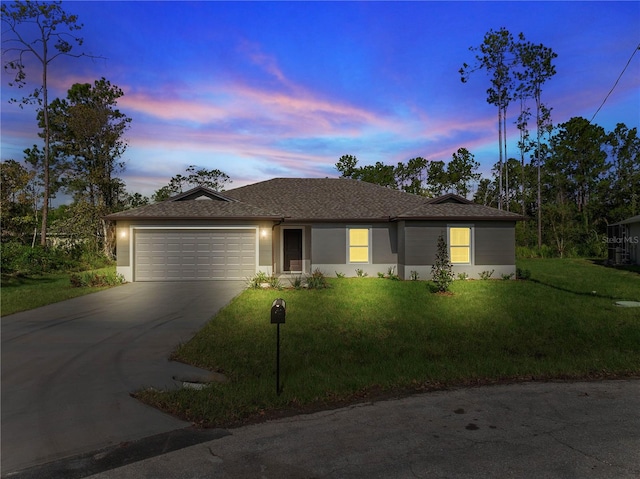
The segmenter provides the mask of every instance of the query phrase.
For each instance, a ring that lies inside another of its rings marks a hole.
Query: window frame
[[[362,226],[364,225],[348,225],[346,229],[346,256],[347,264],[371,264],[372,254],[372,229],[370,225]],[[367,245],[351,245],[351,230],[367,230]],[[351,261],[351,247],[356,248],[367,248],[367,261]]]
[[[447,244],[449,259],[452,265],[474,265],[474,247],[475,243],[474,232],[474,225],[470,224],[448,224],[447,227]],[[451,229],[469,229],[469,245],[455,245],[455,246],[451,244]],[[463,247],[468,248],[469,254],[469,262],[453,262],[452,248],[461,248]]]

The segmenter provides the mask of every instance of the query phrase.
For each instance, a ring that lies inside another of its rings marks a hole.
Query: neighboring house
[[[117,270],[128,281],[149,281],[246,279],[261,271],[270,274],[309,274],[318,269],[329,277],[340,273],[356,277],[356,269],[373,276],[393,269],[402,279],[409,279],[415,270],[421,279],[430,279],[438,235],[445,235],[455,273],[465,272],[473,279],[481,272],[495,270],[494,277],[515,273],[515,224],[522,216],[473,203],[453,194],[431,199],[351,179],[313,179],[277,178],[219,193],[205,188],[196,188],[162,202],[110,215],[106,218],[115,221],[117,234]]]
[[[614,264],[628,264],[630,263],[640,265],[640,215],[638,215],[608,226],[607,230],[608,258],[609,263]]]

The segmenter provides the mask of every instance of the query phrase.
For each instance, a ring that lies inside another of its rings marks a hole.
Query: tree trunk
[[[42,61],[43,69],[43,109],[44,131],[44,139],[43,180],[44,184],[42,213],[41,234],[40,245],[46,248],[47,242],[47,230],[50,188],[50,177],[49,173],[50,167],[50,135],[49,122],[48,101],[47,78],[47,42],[43,40],[43,57]]]

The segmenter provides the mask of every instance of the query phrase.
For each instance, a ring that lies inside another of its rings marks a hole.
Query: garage
[[[136,229],[134,235],[134,281],[190,281],[213,280],[243,280],[256,274],[256,228],[240,229],[226,229]]]

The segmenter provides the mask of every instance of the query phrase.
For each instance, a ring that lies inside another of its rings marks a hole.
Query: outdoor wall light
[[[262,229],[261,230],[261,236],[262,238],[266,238],[268,233],[266,228],[265,230],[264,228]]]
[[[120,237],[124,239],[125,238],[127,237],[127,232],[124,228],[120,233]]]

